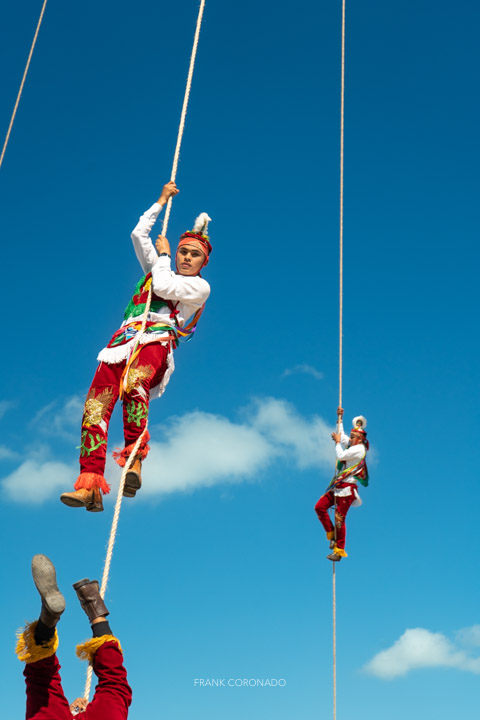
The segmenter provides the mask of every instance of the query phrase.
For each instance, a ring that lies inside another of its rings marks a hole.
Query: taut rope
[[[342,407],[342,385],[343,363],[343,221],[344,199],[344,98],[345,76],[345,0],[342,0],[342,38],[341,61],[341,98],[340,121],[340,206],[339,229],[339,407]],[[332,562],[332,593],[333,609],[332,613],[333,633],[333,720],[336,720],[336,575],[335,562]],[[334,516],[334,529],[336,541],[336,521]],[[334,511],[336,516],[336,495],[335,497]],[[339,424],[337,424],[337,433],[339,430]]]
[[[15,118],[25,82],[33,53],[36,43],[46,6],[48,0],[44,0],[39,19],[37,25],[33,40],[28,57],[26,65],[20,86],[13,111],[8,128],[2,151],[0,157],[0,167],[1,167],[9,140]]]
[[[148,418],[143,432],[139,437],[125,465],[121,476],[107,550],[100,592],[101,596],[104,597],[107,586],[121,507],[126,476],[134,460],[143,438],[148,429]],[[186,87],[177,138],[171,177],[172,182],[176,176],[188,105],[201,25],[205,3],[205,0],[201,0],[197,21]],[[137,334],[137,341],[132,352],[132,356],[137,348],[139,340],[145,329],[152,297],[152,285],[151,283],[141,327]],[[93,667],[89,664],[84,693],[84,698],[88,700],[90,695]],[[166,236],[172,199],[170,196],[167,206],[162,227],[162,234]]]

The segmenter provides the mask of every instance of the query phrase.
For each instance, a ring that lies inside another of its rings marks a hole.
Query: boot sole
[[[32,558],[32,574],[35,585],[40,595],[45,606],[52,614],[61,615],[65,609],[65,600],[57,585],[55,567],[46,555],[38,554]]]
[[[135,472],[128,471],[126,475],[125,482],[125,487],[130,488],[136,491],[141,488],[141,479],[139,475]]]
[[[61,495],[60,498],[61,502],[70,507],[86,507],[87,503],[79,499],[70,497],[65,495]]]

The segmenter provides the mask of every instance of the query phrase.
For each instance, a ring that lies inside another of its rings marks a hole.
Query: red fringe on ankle
[[[90,472],[82,472],[75,483],[74,488],[76,490],[82,489],[90,490],[94,488],[100,488],[104,494],[108,494],[110,491],[110,487],[103,476],[99,474]]]
[[[111,454],[120,467],[124,467],[136,443],[132,443],[122,450],[117,449]],[[150,447],[147,443],[150,439],[150,435],[148,431],[143,436],[139,449],[136,454],[136,458],[143,460],[147,457]]]

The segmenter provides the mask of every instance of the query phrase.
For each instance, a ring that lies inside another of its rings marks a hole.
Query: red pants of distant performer
[[[98,683],[93,699],[88,705],[86,710],[75,717],[85,720],[126,720],[133,693],[127,681],[127,674],[123,664],[123,656],[115,642],[105,642],[96,652],[93,659],[93,669],[98,679]],[[24,670],[27,697],[26,720],[72,720],[69,704],[64,695],[59,674],[60,665],[55,654],[49,657],[26,665]]]
[[[104,493],[109,493],[109,487],[104,478],[109,421],[118,398],[126,361],[115,364],[100,363],[95,374],[86,400],[82,424],[80,455],[80,474],[74,489],[100,487]],[[141,347],[140,353],[130,367],[127,379],[127,387],[122,398],[125,447],[117,461],[122,465],[145,428],[148,416],[150,388],[160,383],[166,370],[169,347],[160,343],[150,343]],[[143,459],[148,454],[148,432],[139,449],[138,455]]]
[[[339,496],[336,497],[335,523],[336,531],[336,546],[344,551],[345,547],[346,531],[345,519],[348,511],[355,498],[352,490],[351,495],[343,497]],[[316,513],[326,532],[330,533],[335,530],[327,510],[335,504],[334,491],[330,490],[319,499],[315,507]]]

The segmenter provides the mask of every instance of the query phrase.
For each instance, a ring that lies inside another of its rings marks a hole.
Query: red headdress
[[[197,246],[204,254],[205,258],[202,268],[208,264],[209,260],[209,256],[212,251],[212,247],[209,241],[209,237],[207,233],[208,228],[208,224],[211,220],[207,213],[203,212],[197,217],[195,221],[193,230],[187,231],[181,235],[177,249],[186,244]]]

